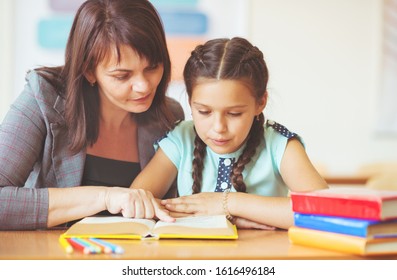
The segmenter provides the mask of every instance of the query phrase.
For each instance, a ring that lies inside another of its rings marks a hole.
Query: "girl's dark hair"
[[[149,64],[153,65],[162,64],[164,68],[164,74],[159,84],[151,107],[145,112],[136,115],[138,122],[143,123],[154,121],[161,122],[166,129],[171,129],[176,119],[167,107],[165,94],[170,80],[171,70],[171,65],[162,22],[156,10],[148,0],[88,0],[81,5],[75,16],[66,47],[64,66],[56,67],[44,67],[37,69],[38,73],[52,85],[65,100],[65,118],[69,134],[71,152],[78,153],[83,147],[95,143],[98,137],[99,129],[99,99],[97,87],[92,87],[85,77],[84,73],[94,72],[97,66],[115,48],[120,61],[120,49],[122,45],[128,45],[136,51],[138,55],[147,59]]]
[[[231,39],[217,39],[211,40],[202,45],[197,46],[186,63],[183,74],[187,92],[191,100],[193,88],[201,82],[209,79],[216,80],[236,80],[245,83],[251,90],[252,94],[258,103],[266,95],[268,79],[268,70],[261,51],[244,38],[235,37]],[[253,120],[244,150],[233,167],[231,175],[231,182],[236,190],[242,192],[246,192],[246,186],[243,180],[242,172],[253,156],[264,135],[264,115],[262,113]],[[192,175],[194,183],[192,188],[194,193],[200,192],[202,179],[203,162],[206,152],[206,146],[202,140],[196,134]]]

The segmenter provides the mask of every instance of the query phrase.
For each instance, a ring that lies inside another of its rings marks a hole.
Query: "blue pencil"
[[[90,238],[90,240],[91,240],[106,247],[111,248],[112,252],[117,254],[121,254],[124,253],[124,249],[123,248],[119,246],[105,241],[100,239],[94,238]]]
[[[113,249],[109,246],[105,246],[103,243],[99,243],[97,239],[96,241],[95,238],[89,238],[88,240],[93,243],[102,248],[103,252],[106,253],[113,253],[112,250]]]

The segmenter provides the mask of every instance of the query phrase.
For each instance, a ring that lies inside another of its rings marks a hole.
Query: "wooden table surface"
[[[359,256],[289,244],[287,231],[282,230],[272,231],[250,230],[239,230],[239,240],[185,240],[181,239],[157,240],[111,240],[114,244],[122,245],[126,253],[118,255],[107,254],[87,255],[77,252],[67,254],[59,243],[58,239],[63,230],[46,230],[44,231],[0,231],[0,259],[16,260],[21,259],[42,259],[46,260],[53,259],[106,259],[173,260],[184,259],[188,260],[217,259],[271,259],[275,260],[294,259],[366,259]],[[397,256],[388,256],[377,259],[396,259]]]

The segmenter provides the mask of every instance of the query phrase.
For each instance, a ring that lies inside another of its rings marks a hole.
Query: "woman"
[[[89,0],[82,4],[77,12],[71,29],[65,52],[65,65],[58,67],[43,67],[27,73],[25,88],[10,109],[0,128],[0,229],[34,229],[50,227],[97,213],[106,210],[113,214],[119,213],[128,217],[150,218],[156,216],[164,220],[171,219],[164,210],[158,208],[151,193],[143,190],[108,186],[128,187],[139,172],[154,154],[152,143],[172,127],[177,120],[183,118],[183,111],[178,103],[167,98],[165,94],[170,78],[170,61],[165,39],[164,30],[155,8],[146,0]]]

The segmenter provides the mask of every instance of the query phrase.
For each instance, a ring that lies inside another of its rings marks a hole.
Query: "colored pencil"
[[[59,241],[61,245],[66,252],[66,253],[71,254],[69,253],[73,253],[73,250],[74,252],[72,245],[68,242],[67,238],[66,240],[63,236],[60,236],[59,239]]]
[[[78,240],[75,239],[77,238],[71,238],[67,240],[69,241],[69,242],[73,247],[73,248],[79,251],[84,253],[85,254],[90,254],[91,252],[90,248],[86,246]]]
[[[119,246],[103,240],[95,238],[92,238],[90,239],[98,243],[103,245],[104,246],[111,248],[112,252],[117,254],[121,254],[124,253],[124,249],[123,248]]]
[[[77,240],[89,248],[91,253],[100,253],[102,252],[102,248],[95,244],[91,242],[87,239],[83,238],[76,238]]]
[[[107,246],[103,243],[98,242],[98,239],[93,238],[89,238],[89,241],[95,244],[100,247],[101,247],[102,251],[102,252],[107,253],[112,253],[112,248],[109,246]]]

